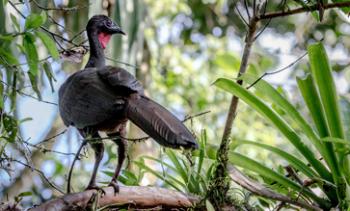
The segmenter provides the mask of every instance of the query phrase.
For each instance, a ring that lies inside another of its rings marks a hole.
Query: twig
[[[86,30],[85,29],[81,31],[75,35],[71,38],[71,41],[73,41],[78,37],[83,34]]]
[[[36,100],[40,102],[42,102],[47,104],[56,105],[56,106],[59,104],[52,102],[40,99],[39,98],[25,93],[13,86],[8,84],[5,82],[1,80],[0,79],[0,83],[4,84],[6,86],[11,88],[19,94],[23,96],[25,96]]]
[[[242,15],[240,11],[237,7],[237,5],[235,5],[235,8],[242,21],[243,21],[246,26],[248,26],[248,23],[247,22]]]
[[[42,171],[27,164],[21,161],[15,159],[9,158],[8,161],[20,163],[20,164],[37,172],[38,172],[41,177],[53,188],[62,194],[64,194],[64,192],[58,188],[55,184],[48,179]]]
[[[48,18],[50,19],[52,23],[60,27],[64,30],[70,32],[72,31],[68,29],[67,28],[56,21],[51,15],[47,14]]]
[[[78,160],[80,155],[80,153],[83,148],[87,143],[87,140],[83,140],[83,141],[78,150],[75,154],[75,156],[71,165],[68,176],[67,181],[67,193],[70,193],[71,191],[71,177],[73,170],[76,160]]]
[[[55,139],[57,137],[62,135],[67,132],[67,129],[66,129],[61,132],[49,138],[45,139],[42,141],[34,145],[36,145],[37,146],[49,141]]]
[[[246,70],[248,65],[248,61],[250,54],[252,45],[254,40],[254,36],[256,31],[257,21],[257,19],[253,18],[250,22],[249,26],[249,30],[246,39],[246,43],[243,52],[242,60],[237,78],[238,78],[243,74],[244,74]],[[234,96],[231,101],[231,103],[228,116],[226,122],[222,140],[228,140],[231,132],[232,126],[233,121],[235,116],[238,100],[238,98]],[[242,84],[243,80],[238,80],[238,84]]]
[[[55,150],[47,149],[41,146],[39,146],[35,144],[29,143],[28,141],[22,140],[22,142],[28,146],[35,148],[43,152],[43,153],[50,152],[60,154],[62,155],[73,156],[76,154],[74,153],[69,153],[57,151]]]
[[[315,4],[308,7],[302,7],[294,9],[288,11],[284,11],[274,12],[263,14],[257,17],[258,21],[265,19],[267,19],[281,17],[297,14],[306,12],[310,12],[314,11],[319,10],[319,5],[317,4]],[[334,8],[339,8],[350,7],[350,1],[345,1],[347,2],[338,2],[334,3],[324,4],[323,7],[324,10]]]
[[[236,168],[232,166],[229,166],[229,172],[231,179],[237,183],[241,186],[255,194],[263,197],[272,199],[296,205],[300,207],[305,208],[309,210],[314,210],[321,211],[322,209],[316,205],[312,205],[303,200],[299,199],[296,200],[281,194],[275,192],[265,187],[259,183],[254,181],[247,177],[241,172]]]
[[[303,182],[299,177],[297,174],[297,172],[289,165],[288,165],[284,167],[288,174],[287,177],[290,177],[296,181],[302,186],[304,186]]]
[[[117,63],[122,64],[126,66],[132,67],[136,69],[139,69],[139,67],[135,65],[130,64],[125,62],[119,61],[110,57],[106,56],[105,57],[106,59],[112,61],[113,61]]]
[[[39,8],[43,10],[49,11],[51,10],[58,11],[71,12],[75,11],[89,7],[89,4],[84,6],[80,6],[66,7],[56,7],[58,8],[52,7],[45,7],[40,5],[37,1],[33,0],[34,4]]]
[[[52,36],[54,36],[61,39],[62,40],[75,46],[76,47],[80,46],[71,41],[58,34],[54,33],[42,26],[40,26],[41,29],[48,33]],[[7,2],[11,5],[22,18],[26,19],[26,16],[14,5],[11,1]]]
[[[265,30],[270,23],[272,19],[268,19],[267,23],[266,23],[262,29],[261,29],[259,33],[258,31],[258,33],[254,38],[254,40],[258,39],[259,37]]]
[[[191,115],[185,118],[184,119],[182,122],[185,122],[189,120],[197,117],[202,116],[211,112],[210,110],[206,111],[196,114],[192,115]]]
[[[298,58],[293,62],[288,65],[287,66],[275,71],[271,72],[266,72],[262,75],[255,81],[250,85],[247,87],[246,88],[246,89],[250,89],[252,87],[265,77],[265,76],[270,75],[276,74],[281,72],[291,67],[301,60],[302,59],[307,55],[307,52],[305,53],[301,56]]]
[[[248,18],[249,21],[251,18],[248,6],[248,4],[247,0],[243,0],[244,2],[244,7],[245,7]]]

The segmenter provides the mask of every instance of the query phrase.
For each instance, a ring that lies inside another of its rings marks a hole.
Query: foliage
[[[344,138],[344,132],[338,99],[327,55],[322,44],[318,43],[309,46],[308,51],[311,70],[305,79],[298,78],[298,85],[313,121],[314,129],[303,116],[290,102],[268,83],[262,80],[255,85],[258,93],[263,95],[263,100],[234,82],[228,79],[218,79],[215,83],[215,85],[237,96],[267,119],[284,135],[304,158],[299,158],[289,153],[274,147],[259,143],[248,141],[238,141],[232,145],[236,147],[243,144],[248,144],[268,150],[282,157],[297,173],[294,175],[284,176],[287,172],[282,173],[265,166],[244,155],[237,153],[232,150],[230,154],[230,161],[234,164],[259,174],[261,176],[269,179],[287,189],[290,195],[297,197],[301,195],[306,198],[315,202],[325,209],[336,206],[347,207],[349,198],[346,192],[349,187],[348,174],[348,147]],[[314,191],[316,187],[322,189],[324,194],[328,199],[323,199],[323,194],[317,196]],[[325,163],[321,163],[316,156],[315,151],[322,156]],[[306,185],[304,180],[309,180],[317,186]],[[242,77],[249,82],[254,82],[253,77]],[[267,102],[273,103],[274,106],[269,106]],[[323,140],[326,137],[330,137],[328,141]],[[311,163],[309,167],[305,162]],[[308,143],[303,137],[307,137]],[[280,110],[284,110],[283,114]]]
[[[160,158],[156,158],[148,156],[144,156],[138,161],[135,162],[141,169],[152,174],[163,181],[164,181],[165,185],[173,188],[179,191],[183,191],[194,194],[199,195],[205,196],[208,190],[208,182],[214,166],[215,161],[215,157],[210,156],[206,151],[207,147],[207,138],[206,133],[207,132],[203,131],[200,140],[199,138],[200,148],[196,154],[192,155],[189,154],[186,156],[188,160],[180,156],[172,150],[165,150],[165,156],[161,156]],[[157,162],[155,163],[161,166],[161,171],[153,170],[143,162],[147,159]]]

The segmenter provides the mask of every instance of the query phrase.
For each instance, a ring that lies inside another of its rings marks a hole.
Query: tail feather
[[[127,108],[126,112],[128,119],[129,119],[151,137],[160,144],[167,147],[176,148],[198,148],[197,142],[194,137],[189,130],[185,127],[183,123],[167,110],[159,104],[144,96],[136,98],[130,98]]]

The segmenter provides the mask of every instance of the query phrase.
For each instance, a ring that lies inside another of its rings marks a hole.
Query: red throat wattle
[[[111,35],[103,32],[102,32],[98,34],[98,38],[101,45],[103,49],[105,49],[111,37]]]

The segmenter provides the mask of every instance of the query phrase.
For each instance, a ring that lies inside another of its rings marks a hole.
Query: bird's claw
[[[116,193],[119,193],[119,186],[117,182],[113,180],[109,183],[108,187],[109,186],[113,187],[114,191],[114,195],[116,195]]]
[[[84,190],[95,190],[99,192],[101,192],[101,196],[107,195],[106,194],[106,193],[104,189],[98,186],[94,185],[90,185]]]

